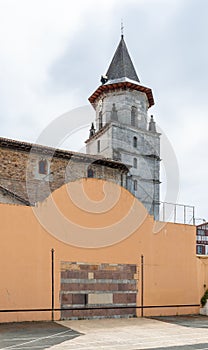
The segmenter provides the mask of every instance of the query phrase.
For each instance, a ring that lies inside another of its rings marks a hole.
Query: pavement
[[[22,322],[20,323],[10,323],[0,324],[0,349],[8,349],[21,350],[25,349],[35,350],[50,349],[51,346],[61,343],[74,338],[81,334],[68,328],[63,325],[52,322]]]
[[[208,350],[208,317],[204,316],[177,316],[173,317],[142,318],[120,319],[112,319],[84,320],[52,322],[37,322],[0,325],[0,349],[27,349],[36,350],[40,349],[61,350],[103,350],[137,350],[141,349],[174,350]]]

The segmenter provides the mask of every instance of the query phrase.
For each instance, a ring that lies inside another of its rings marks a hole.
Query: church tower
[[[90,154],[99,154],[104,157],[123,162],[129,167],[129,174],[126,182],[122,184],[139,199],[147,209],[149,213],[157,219],[159,215],[160,185],[159,175],[160,173],[160,135],[157,131],[155,122],[153,116],[148,117],[148,109],[154,105],[152,90],[142,85],[141,84],[127,49],[123,35],[121,35],[121,39],[105,76],[101,76],[101,84],[90,97],[89,100],[96,112],[95,125],[91,126],[89,139],[86,142],[86,151]]]

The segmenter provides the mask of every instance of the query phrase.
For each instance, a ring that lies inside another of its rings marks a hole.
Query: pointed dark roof
[[[123,35],[122,34],[120,42],[115,53],[110,65],[106,74],[108,79],[108,80],[112,80],[124,78],[124,77],[135,81],[140,82],[133,64],[129,54],[128,51],[127,47],[125,43]]]

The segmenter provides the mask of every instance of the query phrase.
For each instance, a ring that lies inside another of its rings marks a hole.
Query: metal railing
[[[161,202],[157,202],[153,205],[159,206],[160,210],[159,211],[159,217],[154,219],[156,219],[160,221],[178,223],[190,225],[195,225],[195,208],[194,206],[175,203],[165,202],[159,201]]]

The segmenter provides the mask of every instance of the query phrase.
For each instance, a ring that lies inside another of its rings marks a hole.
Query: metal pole
[[[163,203],[163,221],[165,221],[165,203]]]
[[[175,203],[174,210],[174,223],[176,223],[176,205]]]
[[[53,322],[54,320],[54,250],[52,247],[51,252],[51,307],[52,311],[51,318]]]
[[[193,225],[195,225],[195,207],[193,207]]]
[[[186,206],[184,204],[184,224],[186,224]]]
[[[145,256],[141,255],[141,317],[145,316],[144,315],[144,257]]]

